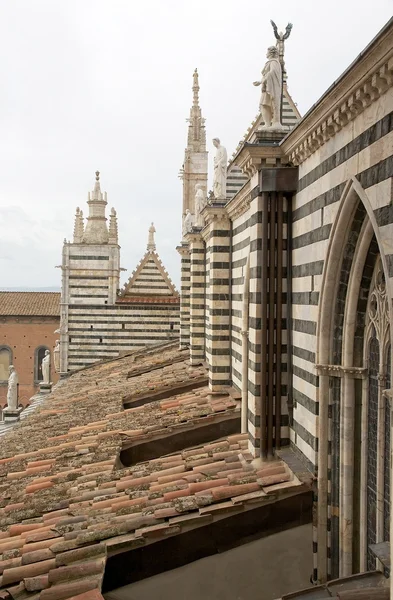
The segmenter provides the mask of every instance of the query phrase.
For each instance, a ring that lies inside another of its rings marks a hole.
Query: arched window
[[[34,382],[37,383],[43,381],[42,366],[42,361],[45,356],[45,351],[50,349],[49,348],[45,346],[40,346],[35,350],[34,371]]]
[[[8,381],[9,373],[9,367],[12,363],[12,350],[7,346],[0,346],[0,382],[4,382]]]

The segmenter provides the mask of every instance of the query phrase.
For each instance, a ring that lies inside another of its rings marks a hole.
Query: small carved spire
[[[108,239],[109,244],[118,244],[118,230],[117,215],[116,211],[113,207],[111,210],[110,216],[109,231],[109,241]]]
[[[100,172],[96,170],[95,175],[95,182],[94,189],[91,195],[91,200],[104,200],[104,196],[101,191],[100,184],[100,178],[99,180]]]
[[[193,104],[190,110],[190,116],[188,120],[189,124],[188,133],[188,140],[187,149],[196,152],[202,152],[206,151],[206,141],[205,120],[202,116],[202,112],[199,103],[199,75],[197,69],[195,69],[193,75],[193,84],[192,88],[193,92]]]
[[[156,231],[155,226],[154,228],[154,224],[152,221],[150,228],[149,226],[148,242],[147,246],[147,250],[152,252],[156,250],[156,246],[155,242],[154,235]]]
[[[99,170],[95,172],[95,182],[93,191],[88,195],[89,213],[87,220],[86,227],[83,233],[82,243],[97,244],[108,243],[108,228],[106,222],[105,209],[107,202],[107,196],[101,192],[99,176],[100,176]]]
[[[73,243],[82,243],[82,242],[84,231],[83,211],[78,208],[80,207],[77,207],[75,217]]]
[[[200,91],[199,82],[199,77],[197,67],[194,71],[193,78],[193,106],[198,107],[199,107],[199,89]]]

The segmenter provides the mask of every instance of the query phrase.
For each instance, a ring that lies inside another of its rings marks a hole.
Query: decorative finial
[[[96,181],[99,181],[100,172],[98,171],[95,172],[96,177]]]
[[[112,206],[110,214],[109,231],[109,243],[112,244],[118,244],[118,234],[117,215],[116,211]]]
[[[200,90],[199,83],[199,77],[197,68],[195,68],[193,75],[193,102],[194,106],[199,106],[199,88]]]

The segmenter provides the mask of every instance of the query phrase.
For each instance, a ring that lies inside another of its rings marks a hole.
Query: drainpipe
[[[242,319],[242,392],[241,415],[241,433],[247,433],[248,427],[247,428],[248,418],[248,347],[249,325],[249,300],[250,266],[250,254],[249,252],[247,259],[245,270],[243,294]]]
[[[262,195],[262,218],[261,263],[261,357],[260,412],[260,454],[261,458],[267,458],[267,441],[266,437],[267,433],[266,402],[266,389],[267,383],[266,379],[267,347],[267,289],[268,267],[267,263],[268,259],[268,222],[269,194],[265,191]]]

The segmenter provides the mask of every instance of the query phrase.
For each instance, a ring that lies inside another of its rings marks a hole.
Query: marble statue
[[[227,164],[227,152],[225,147],[220,144],[219,138],[214,138],[213,143],[217,150],[216,155],[214,159],[214,167],[213,190],[214,195],[215,199],[225,199],[226,197]]]
[[[260,104],[260,109],[264,123],[263,128],[276,129],[282,129],[280,118],[280,114],[282,91],[282,68],[278,56],[278,49],[274,46],[270,46],[267,51],[267,61],[262,71],[262,76],[261,81],[255,81],[252,85],[257,86],[262,85]]]
[[[205,195],[203,191],[203,184],[196,184],[195,189],[196,189],[195,202],[195,207],[196,227],[204,227],[204,221],[200,214],[206,205],[206,199]]]
[[[46,349],[45,354],[45,355],[42,361],[42,367],[43,383],[47,383],[46,384],[50,383],[50,351]]]
[[[186,212],[183,218],[183,235],[185,235],[188,233],[192,231],[192,229],[194,222],[194,216],[190,211],[189,209],[186,209]]]
[[[56,344],[53,352],[54,358],[54,364],[55,370],[58,374],[60,371],[60,340],[56,340]]]
[[[278,32],[278,28],[272,19],[270,22],[273,28],[274,34],[277,41],[276,44],[278,51],[280,63],[283,65],[284,63],[284,46],[285,40],[289,38],[293,25],[289,22],[286,28],[285,33],[281,32]]]
[[[154,228],[154,224],[152,221],[150,228],[149,226],[148,240],[147,249],[151,251],[155,251],[156,250],[156,246],[155,242],[154,235],[156,231],[155,226]]]
[[[7,395],[7,400],[8,410],[18,410],[18,376],[16,371],[13,365],[10,365],[9,370],[8,388]]]

